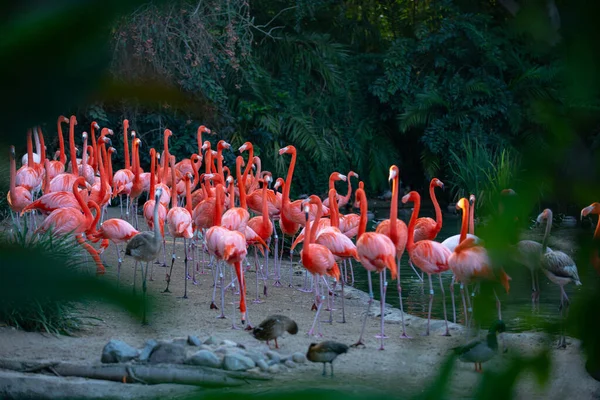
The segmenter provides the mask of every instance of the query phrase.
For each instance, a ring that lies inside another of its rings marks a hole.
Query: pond
[[[560,288],[549,280],[542,272],[539,273],[540,293],[538,310],[532,313],[531,292],[531,276],[529,270],[524,267],[511,269],[510,293],[508,294],[500,287],[496,290],[501,301],[502,317],[508,323],[510,331],[541,330],[543,321],[559,320]],[[408,263],[408,251],[404,252],[400,268],[404,311],[410,314],[426,318],[429,298],[429,285],[427,275],[422,283]],[[460,217],[444,211],[443,216],[443,228],[435,240],[440,242],[448,237],[460,233]],[[437,276],[432,276],[434,295],[432,311],[432,319],[443,319],[442,297]],[[369,222],[368,231],[373,231],[377,222],[389,217],[389,208],[384,208],[385,202],[380,202],[380,207],[369,207],[375,218]],[[452,272],[442,273],[442,279],[446,295],[448,318],[452,322],[452,306],[449,288],[452,277]],[[359,265],[354,270],[356,288],[368,292],[368,287],[366,270]],[[388,287],[385,302],[399,308],[399,304],[396,281],[390,283],[388,273]],[[464,323],[459,285],[455,285],[455,295],[457,323]],[[551,235],[564,235],[575,236],[579,229],[553,229]],[[374,297],[379,300],[379,274],[372,274]],[[573,300],[580,288],[568,283],[565,287],[568,297]],[[435,217],[433,208],[422,208],[419,217]],[[411,208],[406,208],[397,216],[408,224]],[[581,280],[585,286],[585,277],[581,276]],[[475,297],[475,308],[477,305],[477,297]]]

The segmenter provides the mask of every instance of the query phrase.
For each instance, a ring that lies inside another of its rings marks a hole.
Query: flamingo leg
[[[413,270],[416,274],[419,280],[419,281],[424,282],[424,274],[423,272],[423,276],[417,271],[413,264],[411,259],[409,257],[409,264]]]
[[[321,332],[320,331],[320,324],[318,319],[320,314],[320,312],[324,303],[324,296],[319,296],[319,289],[318,291],[319,282],[316,278],[315,290],[316,300],[318,305],[316,314],[314,319],[311,328],[308,333],[309,336],[313,335],[315,326],[318,322],[318,332],[316,336],[322,336]]]
[[[136,286],[135,288],[136,283],[137,267],[137,265],[138,261],[136,260],[134,264],[134,268],[133,283],[133,293],[135,296],[136,292]]]
[[[280,280],[281,279],[280,272],[280,264],[278,259],[279,249],[279,238],[278,236],[276,227],[274,223],[273,222],[275,242],[274,253],[274,257],[275,281],[273,285],[273,286],[280,287],[282,286]]]
[[[257,248],[258,247],[254,246],[254,260],[256,272],[256,297],[253,301],[253,303],[258,304],[263,302],[263,301],[259,299],[259,265],[257,252]]]
[[[218,308],[215,303],[216,292],[217,286],[217,277],[219,266],[217,266],[216,271],[217,269],[217,274],[214,274],[213,272],[213,291],[212,298],[210,306],[210,309],[218,309]]]
[[[353,270],[352,259],[349,259],[350,268],[351,274],[351,284],[350,282],[349,286],[353,286],[355,281]]]
[[[352,345],[351,347],[365,346],[363,339],[364,332],[371,305],[373,301],[373,293],[372,286],[371,271],[367,271],[368,282],[369,288],[369,300],[367,305],[367,309],[364,317],[360,336],[357,342]]]
[[[346,323],[345,315],[344,298],[345,297],[344,292],[344,288],[345,284],[343,279],[340,280],[341,288],[341,296],[342,314],[342,319],[341,323]]]
[[[118,286],[120,286],[120,271],[122,263],[121,252],[118,244],[116,243],[115,242],[115,247],[116,249],[118,262],[117,271],[118,282]]]
[[[406,333],[404,314],[403,308],[402,289],[401,282],[400,261],[400,257],[397,257],[398,273],[397,283],[397,287],[401,312],[402,333],[401,338],[411,338]]]
[[[290,271],[289,278],[290,276],[289,286],[290,288],[293,287],[293,280],[292,282],[293,276],[293,250],[290,249]],[[292,242],[293,244],[294,237],[292,237]]]
[[[217,318],[221,319],[225,319],[224,309],[225,307],[225,293],[224,276],[224,272],[221,267],[221,269],[217,268],[220,282],[221,290],[221,313]]]
[[[468,317],[467,306],[465,298],[465,294],[464,287],[463,283],[460,283],[460,289],[463,305],[464,310],[465,326],[468,326]]]
[[[123,219],[123,195],[121,194],[119,195],[120,199],[120,219]]]
[[[450,284],[450,291],[452,304],[453,312],[453,323],[457,324],[456,323],[456,311],[455,298],[454,289],[455,281],[455,277],[453,274],[452,280]]]
[[[173,268],[176,257],[175,248],[176,241],[176,237],[173,237],[173,241],[172,258],[169,274],[166,274],[167,287],[164,291],[165,293],[169,293],[170,292],[169,287]]]
[[[130,222],[131,222],[129,209],[130,207],[129,201],[130,199],[129,195],[126,195],[126,219]]]
[[[388,337],[384,333],[385,309],[385,294],[387,283],[385,280],[385,269],[380,274],[380,313],[381,333],[375,337],[380,338],[381,344],[379,350],[384,350],[384,339]]]
[[[434,293],[433,288],[431,277],[431,274],[428,274],[429,279],[430,293],[429,297],[430,297],[429,301],[428,312],[428,319],[426,331],[424,335],[425,336],[429,336],[430,330],[430,325],[431,313],[433,301],[433,297]]]
[[[441,274],[438,274],[441,292],[442,294],[443,308],[445,321],[446,331],[442,336],[451,336],[449,330],[449,328],[447,318],[446,301],[445,292],[442,281]]]
[[[188,270],[188,255],[187,240],[184,236],[183,241],[184,239],[184,292],[183,299],[187,299],[188,298],[187,293],[187,280],[189,279]]]
[[[147,281],[147,274],[149,266],[149,262],[146,262],[146,266],[145,270],[143,267],[143,263],[139,263],[142,265],[142,278],[143,276],[142,285],[142,300],[143,306],[142,311],[143,309],[142,320],[142,325],[147,325],[146,312],[146,303]]]
[[[264,258],[265,258],[265,270],[266,274],[265,283],[269,276],[269,253],[271,241],[271,236],[269,236],[266,242],[267,246],[266,245],[266,250]]]

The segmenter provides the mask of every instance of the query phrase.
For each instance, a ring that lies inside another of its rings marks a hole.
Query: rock
[[[139,358],[139,361],[143,361],[143,362],[147,361],[150,355],[154,349],[158,344],[157,340],[152,339],[145,341],[145,346],[141,351]]]
[[[252,368],[246,371],[248,373],[257,374],[255,375],[260,375],[261,371],[260,368],[256,367],[254,368]]]
[[[231,371],[243,371],[255,367],[256,365],[254,361],[248,357],[238,354],[226,354],[224,358],[223,365],[223,369]]]
[[[256,363],[260,360],[264,360],[265,359],[265,355],[263,353],[253,350],[249,350],[244,353],[246,353],[245,355],[250,358]]]
[[[200,350],[187,359],[185,362],[187,364],[210,367],[213,368],[221,368],[221,359],[212,352],[207,350]]]
[[[306,355],[300,352],[297,352],[292,355],[292,360],[296,363],[305,363],[306,361]]]
[[[102,352],[101,359],[101,363],[113,363],[126,362],[134,359],[139,356],[139,350],[133,347],[122,341],[118,340],[110,340],[104,347]]]
[[[201,346],[202,344],[202,343],[198,337],[193,335],[189,335],[187,339],[187,344],[193,346]]]
[[[269,370],[269,366],[267,363],[264,359],[263,359],[256,361],[257,366],[259,367],[261,371],[266,372]]]
[[[210,337],[206,339],[203,343],[203,344],[208,345],[216,345],[218,344],[218,340],[213,336],[210,336]]]
[[[170,343],[178,345],[187,345],[188,341],[188,339],[186,338],[174,338]]]
[[[199,346],[200,351],[201,350],[204,350],[213,351],[213,348],[209,345],[207,345],[203,344]]]
[[[267,352],[266,355],[269,359],[277,362],[278,363],[280,362],[281,358],[281,356],[276,352],[270,350],[270,351]]]
[[[180,344],[170,343],[159,343],[155,348],[150,355],[149,362],[154,364],[161,363],[168,363],[181,364],[185,361],[186,357],[186,352],[184,346]]]
[[[224,339],[226,340],[222,340],[219,344],[223,346],[230,347],[237,347],[238,345],[237,343],[230,340]]]
[[[273,364],[275,365],[271,365],[268,369],[268,372],[274,374],[280,372],[282,369],[280,365],[278,364]]]
[[[289,368],[296,368],[296,364],[290,359],[289,359],[285,361],[284,365]]]
[[[277,360],[269,360],[268,363],[269,366],[276,365],[276,364],[280,364],[281,363]]]

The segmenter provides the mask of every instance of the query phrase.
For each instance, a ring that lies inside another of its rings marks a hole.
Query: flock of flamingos
[[[222,316],[226,288],[239,286],[241,323],[251,330],[246,307],[246,283],[244,272],[251,267],[246,258],[253,247],[256,272],[256,302],[259,302],[259,279],[266,295],[268,278],[281,287],[281,252],[275,220],[284,236],[296,237],[290,252],[302,241],[301,262],[306,271],[304,292],[314,291],[316,315],[308,335],[320,332],[319,314],[325,302],[333,302],[331,286],[348,284],[348,269],[353,277],[352,259],[359,261],[367,271],[371,305],[373,298],[371,272],[379,272],[381,298],[385,299],[388,269],[396,281],[402,315],[402,337],[407,338],[404,322],[399,266],[404,250],[408,251],[410,262],[429,277],[428,333],[434,292],[431,275],[438,275],[448,336],[445,295],[440,273],[450,270],[454,276],[451,292],[455,282],[460,284],[465,324],[473,307],[467,286],[483,279],[499,281],[508,293],[510,277],[501,269],[492,270],[486,249],[473,231],[474,197],[460,199],[456,208],[462,210],[461,233],[440,242],[434,241],[442,226],[442,215],[433,190],[444,185],[437,177],[431,181],[429,191],[436,208],[436,218],[419,218],[420,194],[412,191],[400,199],[404,203],[414,203],[409,225],[398,219],[399,168],[393,164],[389,170],[392,192],[390,218],[378,224],[375,232],[367,232],[367,198],[361,181],[355,192],[356,204],[360,205],[360,214],[341,214],[339,209],[348,203],[352,191],[350,178],[359,176],[352,171],[346,176],[336,172],[330,175],[328,198],[323,202],[316,194],[293,202],[289,197],[297,154],[295,147],[290,145],[280,149],[278,154],[291,156],[286,180],[278,178],[271,190],[272,173],[261,170],[261,159],[254,156],[252,143],[247,142],[239,148],[234,171],[223,165],[223,152],[231,146],[221,139],[214,151],[209,140],[203,141],[201,136],[212,132],[203,125],[197,129],[198,152],[178,161],[169,152],[168,141],[173,132],[164,130],[164,151],[150,150],[150,172],[144,172],[140,164],[141,141],[129,127],[128,120],[123,120],[124,167],[114,172],[111,157],[116,151],[111,145],[112,130],[92,122],[89,133],[82,132],[82,158],[78,160],[75,139],[76,117],[59,116],[57,124],[59,150],[48,160],[41,127],[27,132],[27,153],[17,171],[14,145],[10,149],[10,190],[7,197],[18,228],[29,224],[35,235],[51,230],[53,235],[72,235],[95,260],[98,275],[106,272],[100,256],[112,241],[116,248],[119,274],[122,261],[121,245],[126,244],[125,254],[134,258],[141,266],[144,297],[150,262],[166,264],[165,224],[173,241],[171,265],[166,277],[168,291],[175,261],[175,242],[183,238],[185,257],[185,298],[188,280],[193,280],[206,250],[210,256],[214,280],[211,308],[218,309],[215,304],[216,288],[220,286]],[[546,221],[546,233],[542,244],[528,239],[515,243],[515,260],[531,270],[534,302],[539,296],[538,270],[542,271],[561,290],[561,306],[569,304],[563,287],[570,282],[581,285],[574,261],[564,253],[547,247],[552,218],[552,212],[547,208],[538,218],[538,222]],[[151,231],[138,232],[138,203],[144,192],[148,195],[142,213]],[[105,219],[107,207],[117,195],[121,200],[121,218]],[[67,163],[62,125],[68,123],[70,163]],[[348,194],[344,197],[336,192],[335,181],[348,181]],[[600,203],[582,209],[581,216],[600,213]],[[273,238],[274,266],[269,274],[269,254]],[[384,318],[381,318],[381,350],[384,346]],[[224,276],[232,270],[231,283],[226,284]],[[367,311],[358,343],[362,343]],[[258,252],[264,255],[264,265],[258,261]],[[101,242],[99,251],[89,243]],[[600,223],[594,235],[600,237]],[[516,195],[511,189],[502,194]],[[381,316],[386,302],[381,301]],[[452,295],[455,322],[456,313]]]

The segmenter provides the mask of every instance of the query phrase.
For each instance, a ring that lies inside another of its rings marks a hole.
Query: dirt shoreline
[[[226,295],[226,319],[217,319],[220,310],[209,310],[212,293],[212,274],[197,275],[198,285],[188,281],[188,299],[183,299],[183,249],[181,243],[177,248],[177,257],[171,284],[171,293],[163,293],[165,268],[154,266],[154,281],[148,283],[148,290],[155,298],[162,312],[150,314],[150,325],[144,326],[115,307],[95,301],[85,305],[82,314],[101,318],[100,322],[94,321],[75,337],[57,337],[46,334],[24,332],[8,327],[0,327],[0,357],[98,363],[103,346],[111,339],[119,339],[141,349],[146,339],[170,339],[195,334],[202,339],[209,336],[236,341],[250,348],[264,345],[245,331],[231,329],[231,317],[239,299],[228,291]],[[367,392],[392,393],[399,396],[421,392],[437,376],[440,364],[454,347],[465,344],[462,325],[450,324],[452,337],[443,337],[444,321],[431,320],[431,336],[423,337],[426,320],[406,314],[407,330],[412,339],[402,339],[399,313],[396,289],[390,285],[387,296],[386,329],[385,351],[379,351],[379,340],[374,337],[380,329],[379,302],[374,302],[366,325],[365,338],[366,348],[353,348],[335,362],[335,379],[321,377],[322,365],[307,363],[277,374],[272,382],[253,382],[242,390],[253,392],[280,391],[284,388],[330,388],[350,393]],[[321,323],[323,337],[308,337],[307,333],[314,319],[313,303],[314,295],[287,288],[289,263],[282,265],[283,287],[274,287],[271,279],[268,283],[268,297],[264,297],[260,285],[261,304],[253,304],[256,274],[252,271],[246,272],[249,319],[255,325],[270,314],[284,314],[295,320],[300,328],[298,335],[286,334],[279,342],[281,355],[307,351],[310,342],[334,340],[349,344],[356,342],[360,333],[361,319],[366,309],[367,293],[347,287],[345,302],[347,323],[341,324],[340,296],[336,297],[333,324]],[[578,339],[569,339],[567,349],[555,350],[551,342],[552,371],[548,384],[541,389],[530,373],[518,382],[514,398],[523,399],[600,398],[600,384],[586,373]],[[509,351],[484,364],[484,370],[497,370],[507,363],[511,354],[534,354],[542,350],[550,339],[539,333],[507,333],[502,336]],[[456,361],[448,391],[451,398],[468,397],[477,387],[482,376],[474,371],[473,365]],[[125,256],[121,272],[121,282],[126,287],[131,287],[133,275],[133,260]],[[112,244],[107,253],[106,263],[116,267],[115,251]],[[110,268],[103,279],[116,279],[116,268]],[[304,275],[294,275],[294,284],[298,287],[304,283]],[[321,321],[329,318],[329,313],[323,309]],[[239,326],[239,311],[235,310],[234,319]]]

